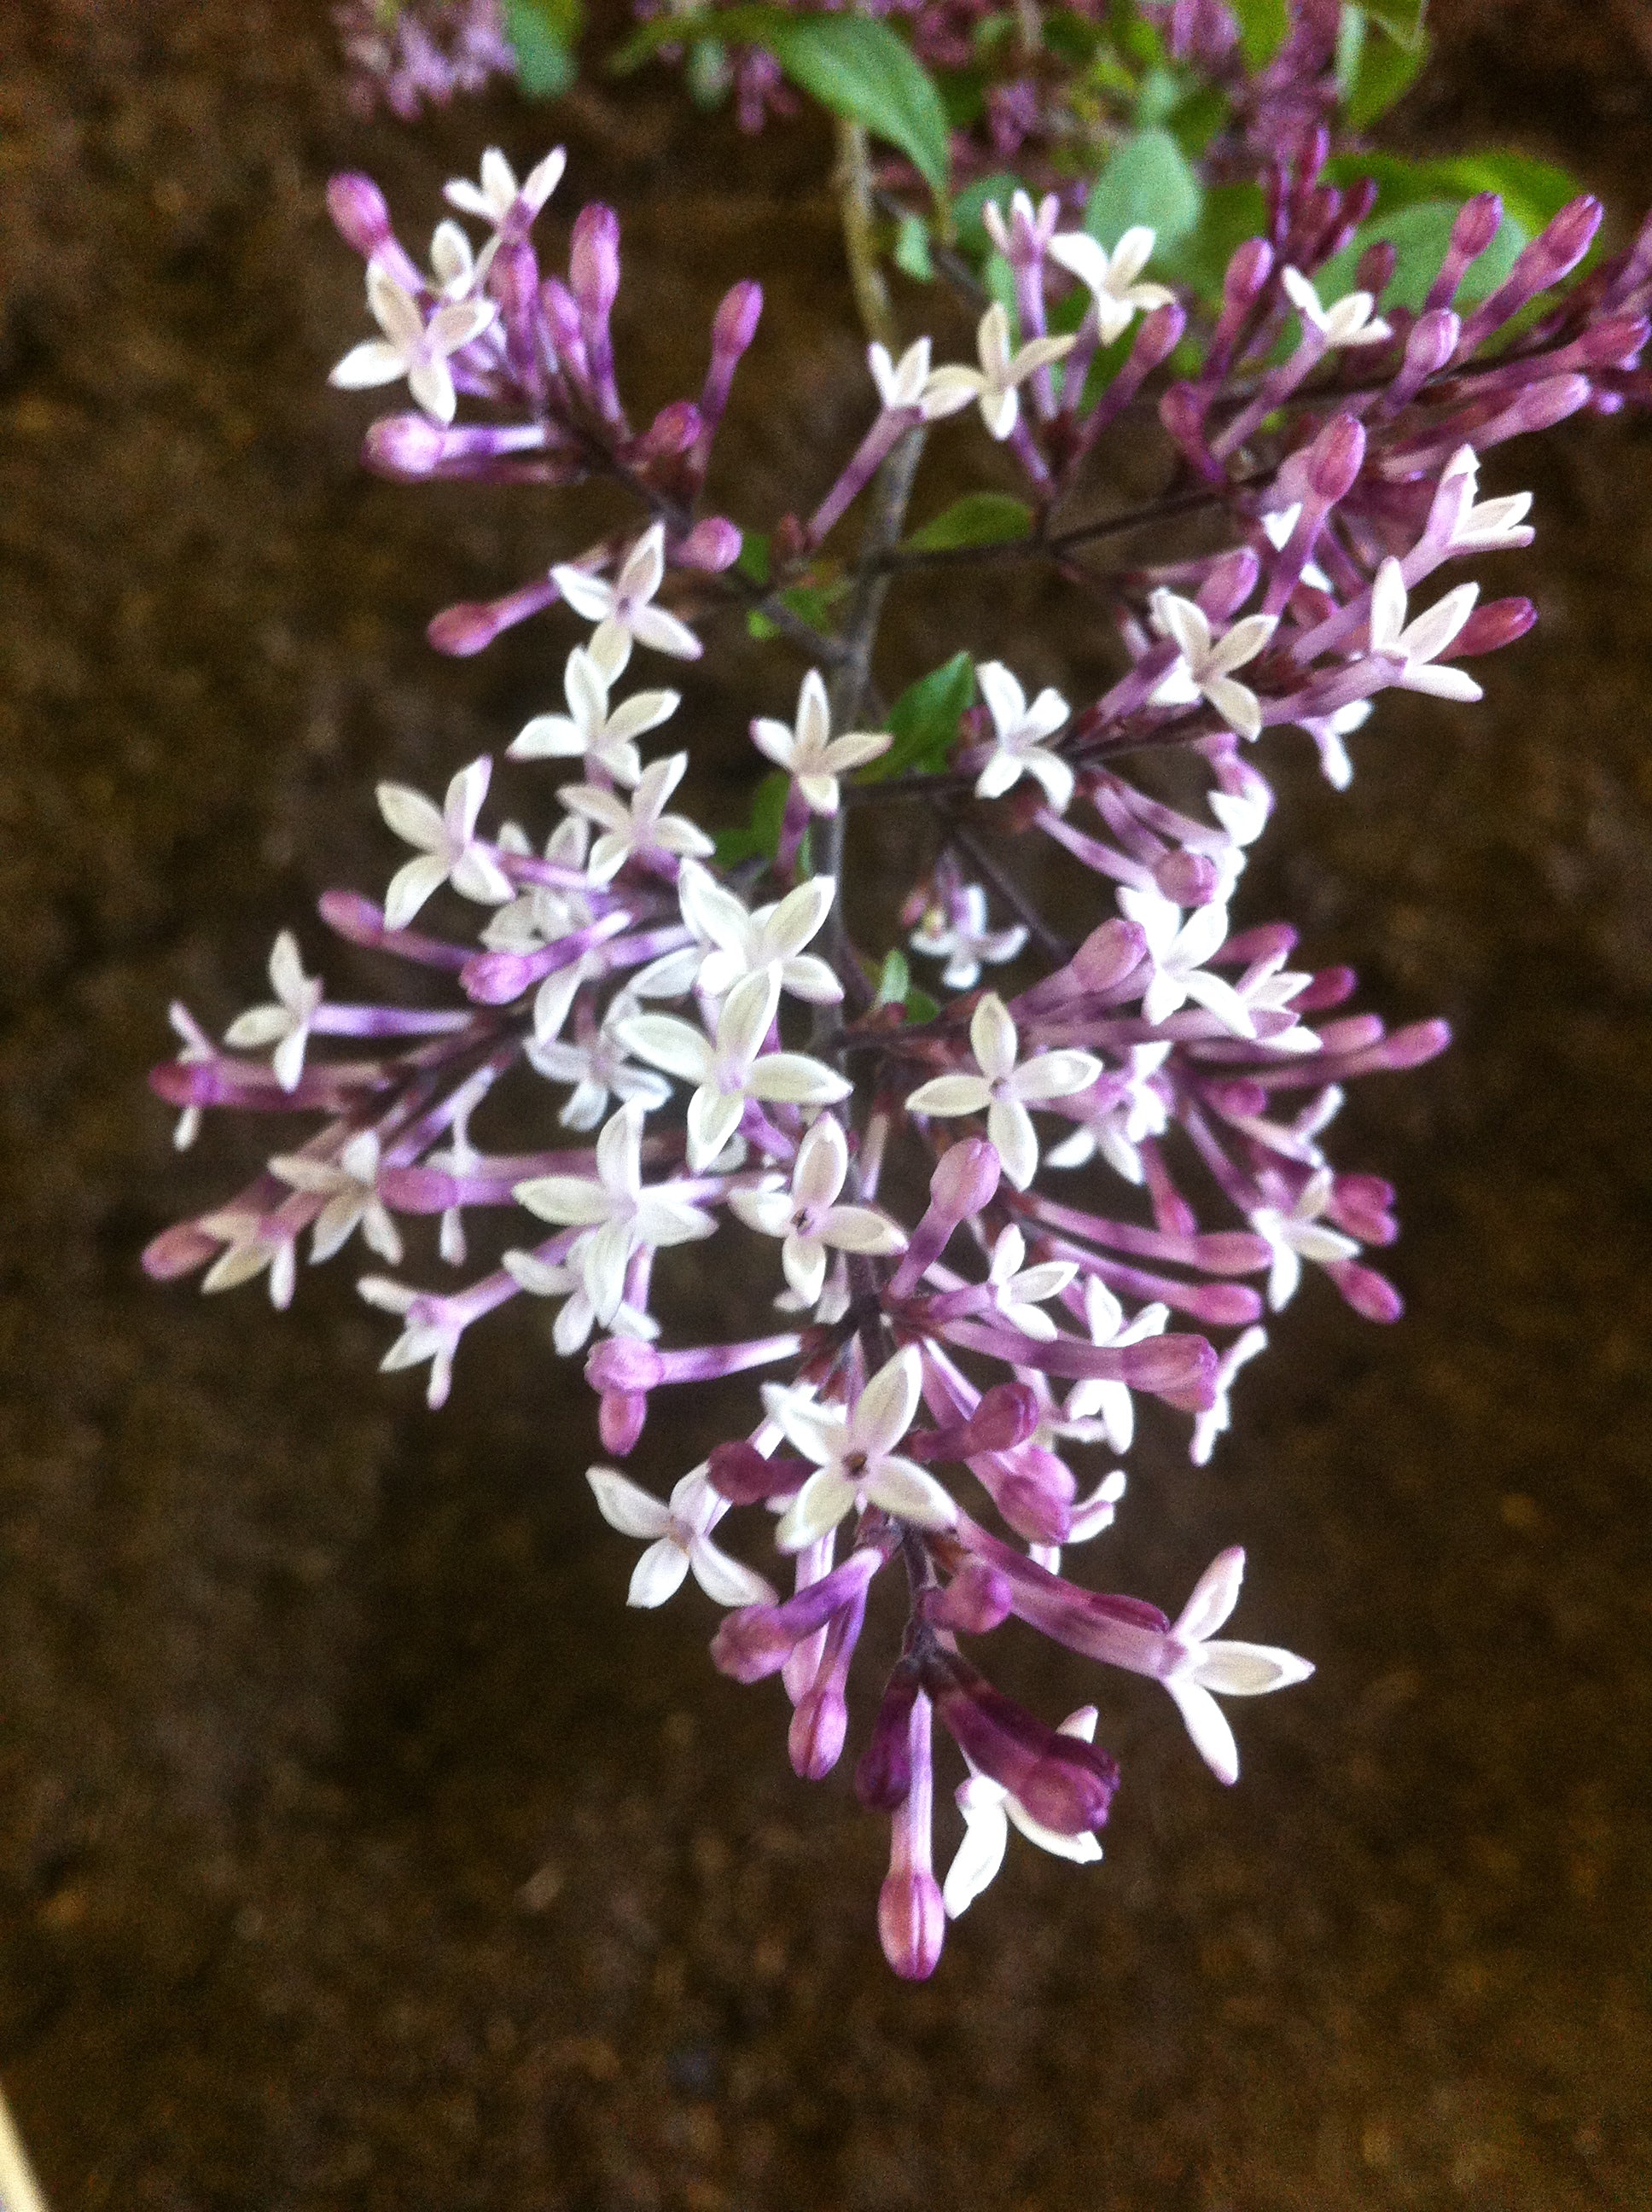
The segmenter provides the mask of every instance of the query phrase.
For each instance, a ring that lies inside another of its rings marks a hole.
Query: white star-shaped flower
[[[751,724],[751,738],[757,749],[787,772],[811,812],[826,817],[836,814],[839,803],[839,778],[882,756],[894,742],[889,733],[852,732],[832,738],[827,690],[818,671],[808,671],[800,688],[795,725],[790,727],[773,718],[756,718]]]
[[[559,1225],[574,1225],[590,1231],[573,1249],[597,1319],[606,1328],[623,1303],[627,1264],[638,1249],[660,1249],[711,1236],[715,1222],[667,1184],[644,1188],[641,1176],[641,1109],[629,1102],[604,1125],[596,1146],[596,1179],[559,1175],[530,1179],[514,1187],[514,1198],[538,1218]]]
[[[926,912],[920,927],[908,937],[912,949],[926,957],[946,961],[941,981],[949,990],[967,991],[977,985],[983,963],[1001,964],[1017,957],[1027,941],[1028,929],[1018,924],[998,932],[989,928],[987,894],[981,885],[969,883],[953,893],[949,907],[938,902]]]
[[[1108,1082],[1114,1093],[1102,1112],[1078,1125],[1072,1134],[1044,1155],[1049,1165],[1061,1170],[1086,1165],[1099,1151],[1121,1176],[1139,1188],[1145,1180],[1139,1147],[1144,1141],[1163,1134],[1169,1122],[1169,1107],[1153,1079],[1173,1048],[1168,1041],[1129,1046],[1123,1069],[1112,1073]]]
[[[652,763],[643,771],[628,804],[613,791],[590,785],[567,786],[557,794],[565,806],[594,823],[599,831],[586,865],[591,880],[597,884],[607,884],[630,860],[649,858],[668,861],[687,857],[707,857],[714,850],[713,842],[688,817],[665,812],[665,805],[687,769],[688,754],[681,753]]]
[[[568,713],[537,715],[526,724],[507,750],[511,758],[580,758],[628,788],[636,786],[643,771],[635,740],[668,720],[680,703],[680,694],[670,690],[640,692],[610,709],[610,685],[600,665],[586,647],[575,647],[566,663],[564,686]]]
[[[740,1221],[759,1233],[784,1239],[780,1258],[794,1310],[811,1307],[820,1297],[825,1280],[828,1249],[878,1256],[890,1256],[906,1249],[907,1238],[893,1222],[872,1207],[837,1203],[847,1174],[848,1155],[844,1133],[835,1118],[828,1113],[813,1124],[799,1146],[788,1192],[774,1186],[731,1192],[730,1205]]]
[[[576,1043],[556,1036],[537,1037],[526,1046],[526,1056],[534,1067],[550,1080],[576,1086],[557,1116],[562,1126],[579,1132],[592,1129],[603,1120],[610,1094],[623,1103],[635,1100],[646,1113],[663,1104],[670,1095],[670,1082],[650,1068],[638,1067],[630,1061],[619,1031],[623,1022],[640,1009],[629,994],[621,993],[613,1000],[600,1024]]]
[[[435,309],[428,325],[416,300],[376,263],[369,264],[366,278],[368,303],[384,336],[360,343],[335,365],[328,380],[336,388],[373,388],[406,378],[413,398],[428,416],[444,425],[452,422],[458,400],[447,357],[471,342],[495,319],[497,306],[487,300],[448,301]]]
[[[454,775],[449,784],[442,810],[415,788],[392,781],[379,784],[376,795],[382,817],[394,834],[419,849],[419,856],[404,864],[388,886],[385,906],[386,924],[391,929],[406,928],[436,889],[446,882],[463,896],[483,903],[501,905],[513,899],[515,888],[493,854],[475,840],[476,823],[490,781],[491,760],[483,756]]]
[[[977,331],[979,369],[948,365],[932,371],[926,389],[925,413],[933,419],[957,413],[975,402],[991,436],[1000,441],[1011,435],[1019,416],[1018,386],[1039,370],[1062,358],[1077,342],[1073,336],[1037,337],[1017,349],[1011,347],[1009,318],[1002,303],[994,302],[981,317]]]
[[[1155,889],[1123,888],[1115,895],[1121,911],[1143,931],[1153,973],[1142,999],[1142,1018],[1157,1026],[1193,999],[1235,1034],[1250,1038],[1255,1033],[1249,1010],[1231,985],[1206,969],[1205,964],[1225,941],[1230,923],[1226,907],[1214,902],[1196,908],[1183,921],[1181,909]]]
[[[369,1249],[392,1266],[399,1265],[403,1255],[402,1239],[378,1191],[380,1143],[373,1131],[355,1133],[343,1146],[335,1161],[299,1155],[271,1158],[270,1170],[295,1189],[326,1199],[313,1226],[312,1264],[320,1263],[335,1255],[358,1225]]]
[[[433,289],[446,301],[461,301],[480,292],[496,251],[497,239],[490,239],[480,257],[476,256],[465,231],[455,222],[448,218],[440,222],[433,234],[430,256]]]
[[[1327,308],[1322,305],[1316,287],[1303,273],[1289,265],[1282,270],[1281,280],[1285,294],[1306,325],[1316,331],[1327,347],[1380,343],[1393,336],[1389,324],[1373,314],[1374,297],[1364,289],[1349,293]]]
[[[1155,629],[1177,644],[1181,657],[1151,694],[1151,704],[1191,704],[1202,696],[1228,725],[1244,738],[1255,739],[1262,726],[1261,707],[1254,692],[1236,680],[1231,672],[1254,659],[1266,646],[1277,628],[1276,617],[1258,615],[1243,617],[1216,639],[1206,614],[1194,602],[1162,588],[1151,594],[1151,612]]]
[[[281,1311],[291,1303],[295,1282],[296,1255],[293,1236],[272,1231],[259,1214],[231,1208],[202,1217],[200,1226],[227,1246],[202,1279],[202,1291],[209,1295],[238,1287],[268,1267],[270,1302]]]
[[[501,1263],[522,1291],[537,1297],[563,1299],[552,1324],[553,1347],[560,1356],[571,1357],[586,1345],[598,1320],[580,1267],[574,1264],[559,1265],[519,1249],[502,1253]],[[647,1341],[659,1335],[659,1326],[652,1316],[623,1300],[604,1324],[613,1334]]]
[[[1026,1240],[1018,1228],[1009,1224],[997,1237],[990,1261],[987,1285],[990,1306],[1006,1323],[1023,1335],[1042,1341],[1051,1341],[1058,1333],[1054,1321],[1042,1310],[1043,1303],[1065,1291],[1078,1271],[1074,1262],[1048,1261],[1025,1267]]]
[[[1027,1188],[1037,1170],[1039,1142],[1027,1108],[1086,1090],[1102,1072],[1101,1062],[1088,1054],[1064,1049],[1041,1053],[1017,1065],[1019,1041],[1016,1026],[1000,999],[990,993],[983,995],[971,1017],[970,1042],[980,1074],[956,1073],[933,1078],[911,1094],[905,1103],[909,1112],[944,1116],[987,1112],[988,1136],[999,1154],[1004,1170],[1018,1189]]]
[[[820,1061],[793,1051],[762,1052],[780,999],[780,973],[771,967],[742,979],[731,989],[718,1016],[714,1042],[693,1025],[674,1016],[639,1013],[618,1025],[621,1040],[637,1056],[696,1086],[687,1109],[688,1160],[691,1172],[700,1173],[720,1154],[738,1129],[748,1099],[810,1106],[832,1105],[849,1095],[852,1085]]]
[[[1212,1406],[1196,1417],[1190,1447],[1190,1457],[1194,1465],[1207,1465],[1218,1437],[1226,1432],[1231,1424],[1230,1389],[1240,1369],[1266,1348],[1266,1331],[1254,1324],[1242,1334],[1218,1358]]]
[[[1474,498],[1479,462],[1473,447],[1465,445],[1453,456],[1442,477],[1442,489],[1455,476],[1467,480],[1468,499],[1452,529],[1448,547],[1452,553],[1482,552],[1522,548],[1532,544],[1534,532],[1526,520],[1534,500],[1532,493],[1523,492],[1479,501]]]
[[[1103,1849],[1093,1831],[1068,1834],[1048,1828],[1033,1818],[1007,1789],[973,1766],[971,1776],[956,1790],[956,1801],[966,1821],[966,1833],[951,1863],[942,1891],[948,1917],[958,1918],[999,1874],[1004,1861],[1011,1824],[1042,1850],[1081,1864],[1100,1861]],[[1062,1721],[1057,1732],[1093,1743],[1098,1715],[1096,1707],[1085,1705]]]
[[[1154,248],[1155,232],[1140,225],[1127,228],[1110,254],[1099,241],[1083,232],[1056,235],[1049,241],[1049,256],[1079,280],[1090,293],[1102,344],[1110,345],[1127,329],[1135,313],[1172,303],[1175,295],[1163,285],[1139,281]]]
[[[1300,1283],[1303,1259],[1322,1266],[1353,1257],[1360,1250],[1357,1240],[1325,1224],[1321,1218],[1333,1196],[1334,1179],[1329,1168],[1321,1168],[1311,1176],[1294,1201],[1288,1205],[1267,1205],[1254,1209],[1249,1217],[1251,1228],[1266,1240],[1273,1254],[1267,1289],[1270,1307],[1277,1312],[1291,1300]]]
[[[887,348],[876,341],[868,347],[867,362],[884,411],[921,410],[931,371],[932,341],[925,336],[910,345],[896,362]]]
[[[696,987],[712,999],[720,1000],[744,976],[777,967],[783,992],[811,1004],[835,1004],[843,998],[843,987],[826,961],[803,950],[817,935],[833,904],[836,882],[829,876],[817,877],[797,886],[781,900],[750,912],[735,894],[717,882],[707,870],[689,860],[679,870],[677,888],[683,919],[705,951],[698,963]]]
[[[370,1276],[358,1279],[357,1292],[368,1304],[401,1317],[406,1326],[380,1363],[380,1372],[395,1372],[430,1362],[426,1402],[434,1411],[445,1404],[451,1389],[453,1361],[464,1324],[459,1311],[446,1300],[386,1277]]]
[[[1044,742],[1065,724],[1070,713],[1066,701],[1052,688],[1046,687],[1029,705],[1021,684],[1004,664],[994,661],[977,665],[977,678],[994,726],[994,750],[977,776],[976,796],[993,799],[1009,791],[1026,774],[1036,779],[1055,812],[1064,813],[1072,796],[1075,775],[1067,763],[1048,749]]]
[[[1060,212],[1059,196],[1053,193],[1043,195],[1036,209],[1029,194],[1023,188],[1014,191],[1007,219],[997,201],[986,201],[981,210],[981,223],[995,249],[1011,263],[1036,263],[1050,246]]]
[[[1236,1547],[1221,1553],[1206,1570],[1170,1632],[1169,1639],[1176,1653],[1169,1671],[1160,1677],[1177,1705],[1196,1748],[1220,1780],[1231,1784],[1238,1776],[1238,1754],[1231,1728],[1216,1701],[1216,1695],[1260,1695],[1300,1682],[1314,1674],[1312,1663],[1283,1649],[1242,1642],[1212,1640],[1215,1631],[1225,1623],[1236,1604],[1244,1568],[1244,1551]]]
[[[567,167],[565,149],[555,149],[530,172],[519,188],[510,164],[499,149],[488,149],[482,158],[479,185],[467,179],[452,179],[444,186],[444,198],[455,208],[498,228],[505,222],[519,198],[530,216],[537,214],[550,198]]]
[[[550,572],[566,604],[582,618],[597,624],[589,649],[610,681],[626,664],[632,641],[676,658],[695,659],[703,652],[701,642],[682,621],[653,603],[665,574],[664,526],[656,522],[636,541],[611,582],[571,565],[558,565]]]
[[[1076,1382],[1066,1404],[1065,1419],[1067,1423],[1098,1421],[1102,1435],[1116,1454],[1127,1453],[1133,1437],[1134,1408],[1130,1387],[1121,1380],[1090,1377]],[[1127,1322],[1120,1302],[1097,1277],[1088,1278],[1084,1291],[1086,1320],[1092,1344],[1118,1350],[1163,1333],[1169,1320],[1169,1307],[1157,1301],[1143,1308]]]
[[[847,1416],[841,1407],[811,1403],[789,1392],[768,1401],[788,1440],[816,1466],[777,1526],[775,1540],[780,1550],[793,1553],[815,1542],[853,1510],[877,1506],[892,1516],[931,1529],[951,1528],[957,1522],[957,1508],[944,1487],[919,1464],[895,1451],[916,1413],[920,1396],[921,1362],[917,1347],[908,1346],[871,1378]]]
[[[718,1604],[727,1607],[775,1604],[778,1595],[762,1576],[722,1551],[708,1534],[727,1505],[710,1482],[707,1468],[698,1468],[678,1480],[665,1504],[614,1469],[592,1466],[586,1475],[604,1519],[619,1533],[647,1543],[633,1571],[626,1602],[632,1607],[652,1608],[663,1604],[679,1589],[690,1571],[701,1589]]]
[[[305,976],[296,940],[290,932],[282,931],[275,941],[268,965],[269,980],[276,994],[276,1002],[253,1007],[237,1017],[225,1033],[225,1043],[237,1048],[256,1049],[273,1043],[272,1068],[281,1089],[290,1093],[301,1078],[312,1025],[325,994],[320,979]]]
[[[1400,663],[1394,681],[1397,687],[1462,702],[1476,702],[1483,696],[1482,687],[1461,668],[1433,665],[1464,628],[1478,599],[1479,585],[1472,582],[1458,586],[1407,625],[1407,595],[1400,562],[1390,556],[1382,562],[1372,587],[1370,631],[1370,652]]]
[[[181,1042],[176,1064],[181,1066],[210,1064],[218,1056],[210,1039],[181,1001],[173,1001],[168,1008],[168,1023]],[[202,1119],[202,1108],[192,1103],[182,1109],[173,1129],[173,1146],[180,1152],[191,1146],[198,1135]],[[288,1011],[284,1006],[276,1010],[286,1016]]]

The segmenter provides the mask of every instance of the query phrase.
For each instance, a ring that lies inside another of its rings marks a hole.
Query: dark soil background
[[[360,272],[325,217],[324,181],[363,165],[385,181],[410,238],[434,222],[440,182],[498,140],[521,158],[565,137],[574,195],[611,197],[626,223],[630,389],[647,404],[695,387],[710,305],[736,275],[770,288],[722,460],[737,513],[770,514],[815,483],[811,442],[846,422],[850,318],[810,131],[744,141],[695,120],[663,77],[532,113],[507,97],[462,106],[415,131],[349,113],[323,12],[294,0],[46,0],[9,21],[0,67],[0,2069],[54,2203],[491,2212],[1553,2212],[1647,2202],[1651,1716],[1646,1505],[1652,1263],[1652,434],[1632,422],[1503,451],[1491,487],[1537,493],[1539,550],[1486,566],[1488,589],[1531,591],[1543,611],[1482,708],[1395,699],[1358,743],[1360,775],[1341,799],[1287,738],[1283,814],[1242,910],[1287,910],[1394,1019],[1439,1011],[1458,1025],[1454,1054],[1357,1103],[1345,1150],[1394,1176],[1409,1316],[1362,1325],[1311,1285],[1278,1328],[1216,1466],[1149,1452],[1106,1564],[1108,1580],[1175,1605],[1223,1544],[1253,1560],[1240,1632],[1290,1643],[1321,1670],[1309,1686],[1238,1715],[1246,1771],[1221,1791],[1149,1685],[1108,1680],[1103,1729],[1127,1764],[1102,1869],[1079,1875],[1020,1846],[922,1989],[896,1984],[872,1926],[885,1838],[832,1783],[792,1778],[779,1692],[718,1678],[694,1597],[627,1614],[629,1548],[598,1522],[583,1482],[591,1409],[525,1315],[466,1349],[452,1405],[429,1417],[409,1378],[379,1378],[380,1321],[358,1306],[352,1266],[304,1282],[295,1310],[272,1316],[259,1289],[207,1303],[143,1282],[143,1242],[178,1212],[232,1188],[257,1133],[213,1127],[179,1160],[144,1067],[180,994],[214,1026],[262,994],[271,935],[331,881],[380,884],[392,864],[368,787],[378,775],[439,787],[545,702],[567,638],[546,623],[478,661],[440,662],[422,643],[435,607],[507,587],[579,535],[537,495],[395,489],[355,459],[364,403],[325,391],[325,368],[361,333]],[[1440,5],[1442,58],[1401,114],[1418,143],[1497,138],[1570,161],[1627,216],[1652,187],[1652,38],[1638,7]],[[738,654],[696,687],[701,799],[735,805],[751,704],[788,703],[796,665]],[[890,643],[891,678],[961,636],[1054,676],[1036,594],[996,605],[989,624],[920,600]],[[1059,1713],[1091,1692],[1072,1656],[1012,1647],[1016,1686]],[[705,1415],[656,1420],[637,1470],[657,1484],[704,1444]]]

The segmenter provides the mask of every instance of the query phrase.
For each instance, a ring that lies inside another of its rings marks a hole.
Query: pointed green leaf
[[[862,781],[877,781],[905,773],[939,771],[957,740],[961,716],[975,702],[975,667],[969,653],[962,651],[947,662],[907,689],[890,711],[887,726],[896,738],[890,750],[860,773]]]
[[[1236,18],[1240,30],[1241,47],[1247,69],[1253,73],[1261,70],[1273,58],[1283,44],[1290,27],[1290,11],[1286,0],[1227,0],[1230,10]]]
[[[1412,48],[1421,42],[1427,0],[1361,0],[1364,12],[1403,46]]]
[[[721,865],[731,866],[757,856],[773,859],[778,850],[790,779],[780,770],[763,776],[754,794],[750,822],[746,827],[725,830],[715,837],[715,857]]]
[[[967,547],[1018,541],[1030,536],[1033,525],[1032,511],[1024,502],[1011,495],[989,490],[965,495],[914,533],[907,542],[908,549],[929,550]]]
[[[577,76],[578,64],[575,49],[586,20],[583,0],[505,0],[505,32],[516,57],[518,81],[529,98],[547,99],[559,96],[570,89]]]

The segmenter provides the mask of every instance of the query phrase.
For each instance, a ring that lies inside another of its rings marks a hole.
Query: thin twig
[[[1050,957],[1064,967],[1070,961],[1076,947],[1048,922],[1032,899],[999,864],[985,846],[968,830],[956,821],[949,825],[948,836],[968,857],[974,867],[998,892]]]

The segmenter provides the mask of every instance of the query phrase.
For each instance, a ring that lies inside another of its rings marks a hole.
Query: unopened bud
[[[732,567],[739,557],[744,540],[740,529],[726,517],[708,516],[698,521],[673,550],[676,564],[709,574],[720,574]]]
[[[360,173],[342,173],[330,179],[326,194],[328,210],[343,240],[365,258],[371,259],[392,239],[392,232],[387,203],[373,179]]]
[[[598,1431],[604,1449],[615,1457],[624,1457],[636,1445],[647,1420],[647,1399],[645,1394],[604,1393],[598,1406]]]
[[[987,1139],[970,1136],[951,1146],[935,1169],[930,1183],[931,1200],[938,1213],[955,1224],[976,1214],[992,1200],[1000,1181],[1003,1168],[996,1149]]]
[[[382,418],[371,425],[364,441],[363,459],[369,470],[394,480],[410,481],[428,477],[440,464],[445,456],[446,444],[443,430],[422,414],[407,413]]]
[[[1321,501],[1331,504],[1343,498],[1355,483],[1364,460],[1366,441],[1364,428],[1356,417],[1345,413],[1334,416],[1321,431],[1310,450],[1309,476],[1313,489]]]
[[[586,313],[598,319],[607,316],[620,286],[619,223],[614,210],[598,203],[582,208],[574,224],[569,247],[569,287]]]
[[[646,1393],[659,1386],[664,1374],[664,1363],[659,1352],[651,1345],[631,1338],[612,1337],[598,1343],[587,1357],[585,1368],[586,1380],[598,1392]]]

